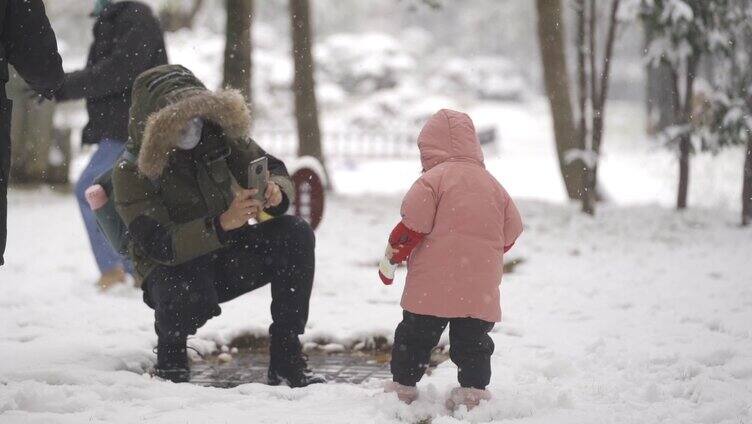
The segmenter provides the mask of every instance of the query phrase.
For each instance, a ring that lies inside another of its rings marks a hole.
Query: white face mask
[[[181,137],[177,144],[177,147],[183,150],[190,150],[196,147],[200,140],[203,127],[203,118],[197,117],[190,120],[182,132]]]

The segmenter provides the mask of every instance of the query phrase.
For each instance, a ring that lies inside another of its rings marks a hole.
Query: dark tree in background
[[[742,225],[749,225],[752,220],[752,139],[750,139],[747,144],[746,154],[744,168],[743,186],[742,195]]]
[[[597,198],[597,172],[604,130],[606,100],[608,96],[609,81],[617,26],[619,25],[618,15],[620,0],[612,0],[606,22],[606,31],[601,65],[598,67],[597,41],[601,39],[597,26],[598,16],[597,2],[603,5],[604,1],[588,0],[575,0],[577,28],[576,49],[577,55],[578,95],[579,117],[577,132],[580,139],[579,143],[583,149],[579,151],[571,151],[564,157],[569,162],[579,161],[584,166],[584,178],[582,198],[582,211],[594,215]]]
[[[226,42],[224,54],[224,73],[223,86],[235,88],[241,91],[249,105],[252,101],[251,85],[252,81],[252,57],[251,26],[253,10],[253,0],[226,0],[226,12],[227,16],[226,27]]]
[[[741,223],[748,226],[752,218],[752,118],[752,40],[752,1],[742,1],[726,0],[724,7],[714,10],[711,21],[717,24],[716,37],[722,40],[710,42],[706,56],[707,62],[712,63],[712,72],[708,78],[711,92],[702,103],[699,116],[695,117],[698,127],[695,137],[701,150],[715,153],[726,147],[741,146],[744,152],[741,205],[742,212]]]
[[[61,129],[55,128],[53,119],[56,106],[54,102],[45,101],[40,104],[36,98],[29,97],[28,93],[29,87],[11,67],[10,72],[10,80],[7,86],[7,92],[15,102],[12,113],[12,134],[13,146],[10,177],[13,184],[45,184],[58,185],[67,184],[71,152],[70,139],[70,129]]]
[[[295,103],[295,111],[299,141],[298,156],[313,156],[324,164],[315,90],[314,71],[314,64],[312,56],[312,31],[310,17],[309,0],[290,0],[289,7],[292,41],[292,53],[294,61],[294,77],[293,88]]]
[[[646,54],[652,64],[663,64],[671,68],[673,116],[672,125],[664,131],[665,139],[679,145],[680,176],[677,209],[686,208],[689,179],[689,155],[696,150],[715,153],[728,146],[747,146],[742,193],[742,223],[748,223],[750,219],[750,196],[752,192],[752,159],[749,151],[752,138],[752,94],[749,89],[752,85],[752,2],[733,0],[685,0],[679,3],[667,0],[641,0],[640,17],[651,32],[652,37]],[[705,75],[708,93],[696,94],[696,85],[699,63],[710,64]]]
[[[187,11],[184,7],[185,0],[179,1],[172,1],[165,4],[159,11],[159,20],[164,31],[173,32],[186,28],[192,28],[195,19],[205,0],[193,0]]]
[[[536,0],[536,4],[538,16],[537,25],[546,94],[549,100],[553,122],[553,126],[558,158],[568,196],[573,200],[580,199],[583,192],[584,172],[582,164],[578,161],[568,161],[566,157],[568,151],[581,151],[585,147],[580,144],[581,139],[577,133],[570,94],[566,55],[563,17],[561,0]]]
[[[646,90],[645,97],[647,117],[646,124],[646,130],[648,134],[655,135],[664,130],[672,124],[673,117],[672,94],[671,67],[664,63],[652,64],[647,63],[645,72],[646,78]],[[646,26],[644,26],[645,38],[645,44],[644,49],[647,49],[652,39],[652,31]]]
[[[692,121],[693,113],[695,81],[700,60],[711,48],[711,38],[717,34],[713,31],[713,11],[720,5],[704,0],[687,0],[680,5],[686,8],[676,9],[678,5],[666,0],[648,1],[641,2],[640,17],[652,39],[647,48],[647,54],[651,64],[657,67],[664,67],[668,72],[671,90],[672,119],[671,126],[664,131],[667,139],[678,146],[679,160],[679,177],[677,195],[677,209],[686,209],[687,203],[689,179],[690,155],[693,151],[692,140],[694,125]]]
[[[737,66],[744,66],[744,72],[737,76],[743,80],[742,84],[746,84],[740,95],[747,109],[748,114],[752,114],[752,92],[748,89],[752,83],[752,69],[748,69],[752,63],[752,24],[751,26],[746,18],[738,31],[738,38],[740,41],[738,48],[743,53],[734,55],[738,62],[746,61],[746,65],[737,63]],[[747,139],[743,171],[742,194],[742,225],[745,226],[752,224],[752,135]],[[750,5],[747,5],[746,13],[751,14]],[[743,79],[746,74],[747,80]]]

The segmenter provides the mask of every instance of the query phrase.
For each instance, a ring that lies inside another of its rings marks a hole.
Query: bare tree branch
[[[594,111],[593,134],[593,138],[592,149],[596,155],[599,154],[603,130],[603,118],[608,90],[611,63],[613,54],[613,48],[618,20],[617,16],[620,0],[613,0],[611,10],[609,16],[607,35],[603,59],[602,73],[600,75],[600,79],[597,96],[593,93],[593,107]],[[593,76],[594,81],[598,76]]]
[[[591,90],[590,95],[591,100],[599,99],[599,90],[597,85],[598,77],[598,72],[596,64],[596,57],[597,53],[596,49],[595,40],[597,36],[597,29],[596,20],[597,16],[596,9],[596,0],[589,0],[589,23],[588,27],[589,39],[589,51],[590,73]],[[594,108],[593,112],[594,116],[596,112]]]
[[[590,67],[590,77],[591,89],[590,96],[591,114],[590,155],[595,159],[586,165],[585,178],[585,192],[583,198],[583,212],[594,215],[596,198],[598,158],[600,151],[604,128],[605,103],[607,96],[611,61],[613,54],[613,48],[618,21],[617,16],[620,0],[612,0],[609,16],[606,41],[601,72],[598,73],[596,62],[597,53],[595,46],[595,39],[597,35],[596,18],[597,9],[595,0],[589,0],[589,17],[588,40],[590,48],[588,52]]]
[[[585,149],[588,127],[587,122],[587,107],[588,93],[587,80],[586,57],[585,22],[585,7],[584,0],[574,0],[576,11],[576,46],[577,56],[578,94],[579,120],[579,124],[578,132],[580,148]]]
[[[619,22],[617,16],[620,4],[620,0],[613,0],[609,18],[609,27],[607,35],[605,50],[603,60],[603,71],[601,75],[600,94],[598,101],[602,111],[606,99],[608,90],[610,73],[611,61],[613,54],[613,48],[617,27]]]

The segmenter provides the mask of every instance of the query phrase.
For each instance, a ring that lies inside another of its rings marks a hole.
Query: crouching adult
[[[271,312],[269,384],[301,387],[324,380],[309,370],[298,337],[306,327],[315,265],[313,231],[305,221],[285,214],[295,193],[284,163],[270,155],[248,137],[250,115],[242,96],[234,91],[211,92],[186,68],[176,65],[164,65],[142,73],[134,83],[127,151],[114,168],[112,179],[116,208],[130,232],[129,251],[137,276],[143,279],[144,301],[155,310],[155,328],[158,337],[156,375],[176,382],[187,381],[190,375],[186,347],[187,338],[211,318],[221,314],[220,304],[268,284],[272,292]],[[270,175],[263,202],[253,199],[254,191],[241,189],[237,182],[247,181],[248,163],[263,156],[267,156]],[[264,221],[256,225],[247,225],[252,218]]]

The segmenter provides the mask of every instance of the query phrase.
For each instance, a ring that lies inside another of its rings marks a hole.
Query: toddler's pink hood
[[[447,109],[441,109],[430,118],[421,131],[417,141],[420,150],[422,166],[426,172],[438,164],[448,161],[473,161],[483,165],[484,160],[482,151],[478,141],[474,125],[471,119],[467,114]]]

